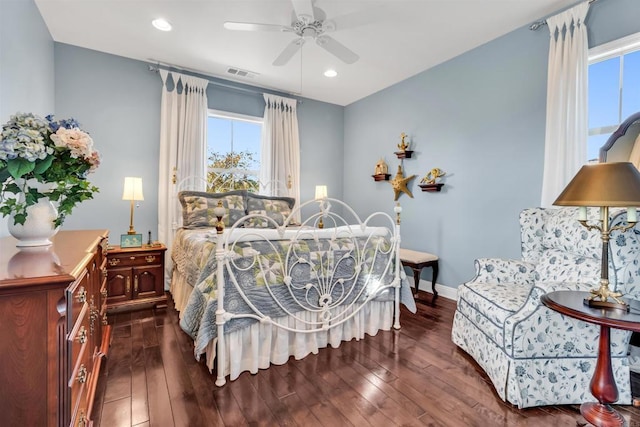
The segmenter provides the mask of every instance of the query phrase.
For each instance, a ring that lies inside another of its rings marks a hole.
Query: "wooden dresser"
[[[110,343],[111,327],[107,325],[106,310],[106,252],[108,231],[104,230],[84,230],[80,231],[62,231],[52,238],[53,245],[46,247],[17,249],[14,237],[0,238],[0,383],[0,416],[2,425],[43,426],[83,426],[91,424],[91,411],[101,364]]]

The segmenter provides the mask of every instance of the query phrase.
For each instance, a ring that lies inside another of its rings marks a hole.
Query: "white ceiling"
[[[296,36],[292,33],[232,31],[222,28],[225,21],[252,22],[290,26],[294,16],[292,0],[35,0],[54,40],[60,42],[135,59],[173,65],[180,68],[298,95],[340,105],[347,105],[505,34],[574,4],[576,0],[313,0],[314,7],[337,25],[329,35],[359,55],[359,60],[351,65],[345,64],[312,42],[308,42],[285,66],[273,66],[272,62]],[[151,26],[151,21],[160,16],[173,24],[173,32],[161,32]],[[257,73],[253,78],[235,78],[226,72],[230,66]],[[336,68],[339,76],[330,79],[322,75],[327,68]]]

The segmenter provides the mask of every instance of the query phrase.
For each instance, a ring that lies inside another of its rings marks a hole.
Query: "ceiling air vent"
[[[227,69],[227,73],[238,77],[249,78],[253,78],[255,77],[259,74],[257,73],[232,67]]]

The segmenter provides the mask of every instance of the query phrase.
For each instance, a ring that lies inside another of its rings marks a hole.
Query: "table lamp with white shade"
[[[315,190],[315,200],[319,201],[321,204],[321,208],[322,206],[323,200],[327,198],[327,186],[325,185],[316,185]],[[317,224],[318,228],[322,228],[324,227],[322,215],[321,215]]]
[[[138,177],[125,177],[123,193],[122,200],[130,200],[130,225],[129,230],[126,234],[133,235],[137,234],[134,228],[133,222],[134,214],[134,201],[143,201],[144,199],[142,187],[142,178]]]

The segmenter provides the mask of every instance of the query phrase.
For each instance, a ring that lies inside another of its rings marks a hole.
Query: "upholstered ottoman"
[[[420,277],[422,269],[426,267],[432,267],[432,291],[434,301],[438,294],[435,288],[438,272],[438,256],[429,253],[400,248],[400,259],[403,266],[411,268],[414,274],[415,294],[418,295]]]

